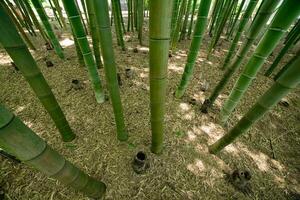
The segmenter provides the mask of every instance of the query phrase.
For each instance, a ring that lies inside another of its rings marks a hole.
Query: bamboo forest
[[[300,0],[0,0],[0,200],[205,200],[300,200]]]

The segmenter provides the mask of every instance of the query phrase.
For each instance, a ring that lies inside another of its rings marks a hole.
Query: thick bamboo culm
[[[93,198],[99,198],[104,196],[106,189],[106,184],[91,177],[86,174],[67,160],[52,148],[28,127],[17,117],[2,105],[0,105],[0,147],[10,154],[20,159],[23,163],[32,167],[52,178],[57,180],[64,184],[84,193],[86,195]]]
[[[115,57],[113,49],[112,39],[112,35],[110,25],[108,4],[107,0],[100,1],[93,1],[96,15],[96,20],[98,24],[99,30],[100,45],[103,58],[104,68],[107,85],[109,92],[111,100],[117,128],[117,137],[120,141],[124,141],[128,139],[128,135],[126,129],[124,120],[123,111],[118,83],[117,76],[117,69],[115,61]]]
[[[300,13],[300,4],[298,0],[285,0],[282,4],[274,17],[272,22],[259,43],[254,53],[246,64],[244,69],[242,73],[233,88],[229,96],[221,110],[221,120],[223,123],[226,122],[230,115],[238,104],[247,90],[250,85],[266,59],[271,53],[274,49],[287,30],[292,24],[296,20]]]
[[[62,137],[63,141],[71,141],[75,138],[75,134],[72,131],[66,119],[49,86],[29,51],[21,38],[18,33],[13,23],[9,17],[5,12],[1,3],[0,8],[0,31],[1,33],[0,42],[16,65],[18,67],[40,101],[51,117],[52,118]]]
[[[151,120],[152,142],[151,147],[151,151],[156,154],[160,154],[163,149],[164,123],[165,107],[166,92],[167,84],[167,69],[170,40],[172,7],[173,0],[167,0],[163,1],[159,0],[151,0],[149,3],[150,8],[149,29],[149,40],[150,45],[149,48],[150,50],[149,55],[150,59],[149,63],[150,67],[150,73],[149,77],[150,81],[150,102]]]
[[[64,57],[63,49],[62,48],[53,30],[43,7],[40,1],[38,0],[31,0],[31,1],[35,8],[44,26],[48,36],[50,40],[52,45],[53,45],[55,51],[59,57],[63,59]]]

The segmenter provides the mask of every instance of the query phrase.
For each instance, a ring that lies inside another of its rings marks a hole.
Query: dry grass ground
[[[228,131],[218,123],[218,113],[237,77],[234,77],[209,114],[202,114],[199,110],[201,104],[222,76],[222,71],[218,68],[222,62],[229,43],[223,40],[210,61],[206,61],[206,50],[210,38],[205,38],[196,66],[193,79],[183,99],[177,100],[172,96],[181,77],[190,41],[180,42],[178,51],[169,60],[169,81],[166,104],[167,108],[166,120],[165,147],[163,154],[159,156],[154,155],[149,152],[151,137],[149,117],[148,48],[139,46],[136,34],[126,36],[128,50],[124,53],[119,47],[114,46],[118,67],[123,84],[120,88],[127,128],[130,135],[128,142],[117,142],[111,103],[97,104],[87,76],[86,69],[78,65],[74,45],[70,42],[69,35],[63,33],[61,40],[65,47],[66,60],[60,60],[53,51],[46,51],[40,40],[34,38],[34,42],[39,48],[33,54],[41,70],[52,89],[68,120],[77,137],[74,142],[66,144],[62,142],[53,123],[31,90],[20,72],[16,72],[11,66],[9,57],[1,49],[0,58],[0,77],[1,83],[0,102],[9,108],[40,136],[48,142],[52,147],[89,174],[104,181],[108,187],[106,199],[115,200],[147,199],[151,200],[216,199],[299,199],[300,189],[300,140],[299,131],[300,111],[299,90],[288,95],[289,107],[278,105],[258,123],[252,127],[250,131],[224,150],[217,156],[207,153],[207,146]],[[0,183],[4,189],[8,200],[81,200],[88,199],[81,194],[30,168],[21,164],[15,164],[5,159],[0,158]],[[230,119],[229,128],[233,126],[258,98],[273,83],[271,79],[259,75]],[[252,175],[251,182],[253,193],[250,197],[237,191],[224,180],[224,171],[236,169],[249,169]],[[139,149],[147,152],[151,166],[145,175],[137,175],[132,171],[131,162],[135,154]],[[78,79],[84,83],[84,89],[68,91],[72,79]],[[125,68],[131,68],[134,74],[132,79],[125,78]],[[46,68],[44,57],[54,62],[54,67]],[[205,92],[201,91],[201,84],[209,83],[209,89]],[[188,103],[190,97],[197,100],[196,106]],[[98,71],[105,85],[103,68]],[[275,58],[271,57],[263,69]],[[138,53],[132,52],[135,47],[139,49]]]

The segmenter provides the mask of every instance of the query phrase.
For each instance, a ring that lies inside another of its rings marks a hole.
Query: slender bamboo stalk
[[[63,59],[64,57],[63,50],[57,38],[54,33],[44,9],[43,8],[41,2],[38,0],[31,0],[43,24],[50,39],[51,43],[53,46],[56,53],[59,57]]]
[[[62,22],[61,22],[59,17],[58,16],[57,11],[56,13],[56,9],[52,3],[52,1],[50,0],[48,0],[51,8],[54,16],[56,20],[62,29],[63,27]]]
[[[99,103],[103,103],[105,100],[104,94],[101,81],[99,76],[97,70],[96,64],[91,50],[83,27],[79,11],[74,0],[62,0],[63,4],[69,19],[74,36],[75,37],[77,41],[83,56],[84,61],[88,71],[89,77],[93,87],[95,95],[96,101]]]
[[[85,18],[87,22],[87,24],[90,24],[89,19],[87,12],[86,4],[84,3],[86,3],[85,0],[80,0],[81,5],[83,9],[83,13],[85,16]]]
[[[200,48],[207,23],[207,19],[211,3],[211,0],[200,1],[202,2],[199,5],[198,14],[196,24],[192,41],[187,59],[187,62],[185,66],[184,72],[182,75],[181,81],[175,93],[175,97],[180,99],[183,95],[189,83],[192,78],[194,68],[197,56]]]
[[[259,43],[254,53],[246,65],[240,77],[237,81],[222,109],[221,114],[222,122],[226,122],[229,116],[237,105],[252,82],[258,72],[260,68],[276,46],[279,41],[292,23],[296,20],[300,13],[300,5],[298,0],[285,0],[281,6],[274,17],[272,22],[267,31],[262,39]]]
[[[128,15],[127,20],[128,20],[127,27],[127,32],[131,31],[130,30],[131,24],[131,0],[127,0],[127,11]]]
[[[221,11],[220,11],[224,2],[224,0],[216,0],[215,3],[214,9],[212,14],[212,18],[209,31],[209,36],[211,37],[213,36],[213,32],[215,25],[216,27],[217,22],[220,17],[221,13]]]
[[[123,110],[120,95],[118,84],[117,75],[117,69],[114,54],[112,42],[112,35],[110,27],[109,17],[108,4],[107,0],[97,1],[99,0],[93,0],[95,11],[96,16],[96,20],[98,24],[99,30],[100,45],[103,58],[104,68],[107,85],[109,92],[113,108],[117,129],[117,137],[120,141],[124,141],[128,139],[128,135],[125,126],[123,114]]]
[[[193,0],[192,10],[190,23],[189,26],[188,32],[187,36],[189,40],[192,33],[194,22],[194,17],[197,1],[198,0]]]
[[[182,27],[183,20],[183,16],[186,9],[187,1],[188,0],[182,0],[181,2],[180,9],[175,28],[174,32],[171,39],[171,47],[172,51],[175,51],[177,46],[177,44],[179,40],[181,27]]]
[[[225,147],[231,143],[238,137],[243,134],[257,121],[262,118],[265,113],[266,113],[274,106],[285,96],[293,89],[299,85],[300,81],[300,56],[297,56],[290,65],[290,66],[282,75],[271,87],[271,88],[262,95],[257,102],[231,130],[225,135],[216,142],[209,147],[209,151],[214,154],[218,153],[220,151]]]
[[[17,28],[17,29],[20,33],[22,37],[25,41],[27,45],[28,45],[30,49],[35,50],[37,49],[35,47],[24,31],[19,22],[12,13],[10,9],[6,4],[6,3],[3,2],[5,1],[0,1],[0,3],[3,7],[3,8],[9,16]]]
[[[50,177],[55,179],[66,185],[73,187],[75,189],[80,191],[86,195],[93,198],[99,198],[105,195],[106,185],[102,182],[92,178],[68,161],[61,155],[53,149],[43,140],[28,127],[17,117],[3,106],[0,104],[0,147],[11,154],[18,158],[24,163],[34,168]]]
[[[246,1],[247,0],[242,0],[241,4],[240,2],[239,8],[234,20],[230,30],[229,33],[228,38],[230,38],[234,31],[236,24],[238,21],[242,10]]]
[[[150,12],[149,30],[150,44],[150,62],[149,60],[150,68],[150,100],[151,118],[151,122],[152,140],[151,151],[156,154],[161,154],[163,147],[164,124],[165,104],[167,81],[167,72],[168,56],[170,41],[172,6],[173,0],[167,0],[163,1],[159,0],[152,0],[149,2]]]
[[[229,31],[231,28],[233,24],[234,19],[237,13],[236,13],[238,1],[235,1],[233,7],[231,11],[230,16],[228,20],[227,28],[226,33],[227,37],[229,35]]]
[[[58,13],[60,19],[64,28],[68,27],[66,25],[65,19],[63,15],[62,9],[60,5],[58,0],[53,0],[54,5]]]
[[[232,43],[228,52],[225,59],[222,69],[225,69],[229,63],[229,62],[233,55],[237,46],[238,42],[239,41],[242,34],[246,25],[248,22],[257,4],[258,0],[250,0],[249,4],[248,5],[244,15],[239,25],[239,27],[237,32]]]
[[[294,43],[299,35],[300,33],[300,23],[297,23],[296,26],[297,26],[294,33],[286,43],[279,53],[275,60],[273,61],[272,65],[268,68],[264,74],[264,75],[269,77],[272,73],[274,70],[278,65],[283,57],[288,51],[295,43]]]
[[[94,55],[95,56],[96,64],[98,69],[102,67],[101,55],[100,51],[100,47],[98,31],[97,29],[98,29],[96,21],[95,12],[93,5],[93,0],[86,0],[86,5],[89,18],[90,27],[90,31],[92,39]]]
[[[50,44],[49,39],[44,30],[40,24],[37,18],[30,5],[28,1],[24,1],[25,6],[26,6],[29,13],[35,26],[39,31],[41,35],[47,44],[48,41]]]
[[[17,21],[22,25],[20,26],[25,27],[29,34],[32,35],[31,30],[30,32],[28,25],[24,22],[27,22],[22,18],[24,17],[20,15],[19,12],[17,12],[14,6],[9,0],[6,0],[4,1],[10,9],[13,14],[14,14],[17,19]]]
[[[171,37],[173,37],[174,32],[176,25],[176,24],[178,17],[178,12],[180,4],[180,0],[173,0],[172,16],[171,23]]]
[[[121,25],[121,21],[120,14],[118,8],[117,1],[119,0],[112,0],[112,8],[114,17],[115,27],[116,34],[120,45],[123,51],[127,50],[126,49],[123,37],[123,34]]]
[[[294,57],[290,59],[288,63],[282,67],[282,69],[274,76],[274,80],[277,81],[277,78],[278,80],[281,76],[282,74],[283,76],[284,72],[288,70],[288,67],[289,69],[292,65],[292,64],[296,58],[300,57],[300,48],[299,48]]]
[[[119,14],[119,16],[121,23],[123,33],[126,33],[126,31],[123,17],[121,5],[120,0],[117,0],[117,6]]]
[[[29,84],[41,102],[44,107],[52,118],[62,137],[63,141],[71,141],[75,138],[75,134],[72,131],[66,119],[49,86],[46,81],[29,51],[21,38],[18,33],[13,23],[9,17],[5,12],[1,3],[0,8],[0,31],[1,33],[0,42],[10,56],[14,62],[18,67]]]
[[[293,27],[289,32],[285,38],[284,44],[286,44],[289,39],[295,34],[295,31],[298,26],[299,22],[300,24],[300,20],[299,18]]]
[[[33,24],[31,20],[30,16],[29,16],[25,6],[24,5],[23,1],[19,0],[15,0],[15,4],[17,5],[21,12],[23,16],[23,21],[24,19],[25,25],[26,23],[28,27],[33,36],[37,36],[33,27]]]
[[[186,8],[184,20],[183,25],[181,30],[180,39],[180,40],[184,40],[186,36],[186,33],[188,32],[186,32],[188,21],[189,16],[190,12],[191,4],[192,4],[192,0],[188,0],[187,6]]]
[[[88,35],[88,30],[84,20],[82,12],[78,3],[78,0],[74,0],[74,2],[78,11],[82,24],[83,27],[86,35]]]
[[[269,18],[275,10],[277,5],[280,3],[280,0],[266,0],[263,5],[259,12],[260,12],[255,20],[252,24],[247,34],[246,39],[242,46],[236,54],[234,58],[230,64],[227,68],[222,78],[214,89],[209,98],[205,100],[205,101],[202,105],[201,110],[203,113],[207,113],[208,108],[213,104],[221,92],[225,87],[226,86],[233,75],[240,66],[243,60],[245,59],[246,55],[249,51],[254,41],[257,36],[261,31],[269,19]]]
[[[144,1],[142,0],[137,0],[138,5],[137,8],[138,6],[137,12],[138,10],[138,37],[140,45],[143,45],[142,42],[143,25],[144,19]]]
[[[227,5],[222,15],[221,20],[218,26],[217,27],[216,33],[213,37],[208,49],[207,58],[209,59],[211,53],[216,46],[219,40],[226,23],[227,19],[230,14],[235,3],[235,1],[230,1],[232,2],[227,3]]]

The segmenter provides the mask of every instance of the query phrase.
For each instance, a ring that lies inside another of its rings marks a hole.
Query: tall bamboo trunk
[[[268,56],[269,56],[291,24],[296,20],[300,13],[300,5],[298,0],[285,0],[281,6],[278,10],[272,22],[267,31],[264,35],[262,39],[259,43],[254,53],[246,65],[240,77],[237,81],[228,98],[221,110],[221,117],[222,122],[226,122],[228,118],[243,96],[243,95],[251,84],[256,75]]]
[[[151,151],[156,154],[161,154],[163,147],[164,124],[165,104],[166,95],[167,79],[167,72],[168,56],[170,41],[172,6],[172,0],[167,0],[163,1],[159,0],[152,0],[149,2],[150,12],[149,28],[150,48],[150,59],[149,63],[150,67],[150,99],[151,121],[152,140]]]
[[[225,147],[230,144],[238,137],[248,131],[249,128],[257,121],[263,117],[265,113],[266,113],[274,106],[285,96],[293,89],[299,85],[300,81],[300,56],[294,57],[294,59],[289,68],[283,73],[281,77],[277,79],[275,83],[259,98],[257,102],[231,130],[225,135],[209,147],[209,151],[214,154],[218,153],[220,151]]]
[[[17,28],[17,29],[20,33],[22,37],[25,41],[27,45],[28,45],[30,49],[35,50],[36,50],[35,46],[33,44],[26,34],[19,22],[17,18],[15,18],[15,17],[12,13],[9,7],[2,1],[0,1],[0,3],[5,11],[6,11],[7,15],[9,15],[9,16]]]
[[[72,131],[65,117],[50,88],[29,51],[21,38],[18,33],[13,23],[9,17],[5,12],[1,3],[0,8],[0,31],[1,33],[0,42],[22,73],[26,80],[29,84],[37,96],[44,107],[48,112],[61,134],[63,141],[71,141],[75,138],[75,134]]]
[[[123,36],[123,34],[121,22],[120,10],[118,8],[118,3],[117,1],[119,0],[112,0],[112,9],[114,17],[115,29],[116,35],[118,39],[119,43],[119,44],[121,47],[124,52],[126,50],[124,41]]]
[[[180,5],[180,9],[178,17],[175,26],[176,24],[174,32],[171,39],[171,47],[172,51],[175,51],[177,46],[177,44],[179,40],[181,27],[182,27],[184,13],[186,9],[187,1],[188,0],[182,0]]]
[[[87,12],[88,12],[89,20],[89,25],[92,39],[94,55],[95,56],[96,64],[98,69],[102,67],[101,55],[100,50],[100,45],[99,40],[98,29],[96,21],[95,12],[93,5],[93,0],[86,0]]]
[[[202,105],[201,110],[203,113],[207,113],[209,107],[211,107],[219,95],[231,79],[231,78],[235,72],[240,66],[242,62],[246,57],[246,55],[249,51],[254,41],[257,36],[261,31],[269,19],[269,18],[275,10],[277,5],[280,3],[280,0],[265,0],[262,7],[259,11],[260,12],[255,20],[252,24],[247,34],[246,39],[242,46],[236,54],[234,58],[230,63],[221,79],[211,93],[209,98],[205,100],[205,101]]]
[[[44,26],[50,40],[52,45],[53,45],[55,51],[58,56],[63,59],[64,57],[63,49],[62,48],[55,34],[54,33],[47,16],[44,9],[43,8],[41,2],[38,0],[31,0],[42,22]]]
[[[92,86],[94,90],[96,101],[99,103],[103,103],[105,100],[105,98],[100,78],[98,74],[96,64],[86,36],[81,19],[79,11],[74,1],[75,0],[63,0],[64,7],[67,13],[71,27],[73,31],[74,37],[75,37],[77,41],[83,56],[84,61],[87,68],[90,80],[92,82]]]
[[[231,28],[229,32],[228,39],[230,38],[233,33],[235,29],[235,27],[238,21],[242,10],[246,1],[247,0],[242,0],[241,4],[239,5],[239,9],[236,15]]]
[[[124,122],[123,111],[118,84],[117,75],[117,69],[114,54],[112,42],[112,36],[109,19],[109,13],[108,4],[107,0],[97,1],[99,0],[93,0],[96,16],[96,20],[98,24],[99,30],[100,45],[103,58],[104,68],[107,85],[109,92],[113,108],[117,129],[117,137],[120,141],[124,141],[128,139],[128,136]]]
[[[184,72],[182,75],[181,81],[175,93],[175,97],[180,99],[183,95],[192,77],[195,64],[202,41],[202,39],[204,35],[207,23],[207,19],[210,7],[211,1],[212,0],[206,0],[201,2],[199,6],[197,19],[193,37],[192,42],[190,47],[186,65],[185,66]]]
[[[189,26],[188,32],[187,36],[189,40],[190,38],[192,33],[194,22],[194,17],[197,1],[198,0],[193,0],[192,10],[190,23]]]
[[[0,148],[4,149],[7,152],[21,160],[25,164],[34,168],[52,178],[57,180],[66,185],[72,187],[77,190],[92,198],[100,198],[105,194],[106,186],[103,182],[97,180],[89,176],[68,161],[61,155],[53,149],[43,140],[28,127],[17,117],[3,106],[0,104]]]

